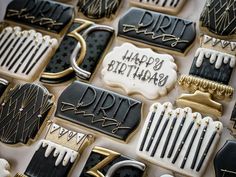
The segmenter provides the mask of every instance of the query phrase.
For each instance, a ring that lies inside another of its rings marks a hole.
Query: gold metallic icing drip
[[[209,93],[214,97],[218,99],[228,99],[232,97],[235,89],[230,86],[224,85],[216,82],[201,78],[193,76],[182,75],[179,80],[178,82],[180,86],[192,92],[194,92],[198,90]]]

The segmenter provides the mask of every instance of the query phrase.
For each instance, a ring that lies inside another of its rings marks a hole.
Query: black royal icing
[[[163,14],[136,8],[132,8],[120,19],[118,29],[118,36],[119,36],[147,44],[152,46],[161,48],[181,53],[185,53],[186,51],[191,45],[194,42],[196,35],[195,23],[191,21],[186,20]]]

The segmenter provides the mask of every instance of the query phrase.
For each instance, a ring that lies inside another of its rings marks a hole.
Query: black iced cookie
[[[60,45],[55,54],[46,68],[40,79],[42,82],[46,83],[55,84],[67,81],[75,77],[75,73],[70,62],[72,54],[74,50],[79,43],[80,49],[78,56],[74,59],[79,60],[79,66],[76,65],[74,69],[79,68],[84,71],[90,73],[89,77],[84,77],[78,72],[76,72],[79,77],[86,80],[89,80],[91,76],[95,71],[96,68],[107,48],[113,37],[114,31],[111,27],[102,25],[97,25],[92,22],[80,19],[75,19],[72,25],[68,31],[67,34],[63,39]]]
[[[13,21],[17,23],[20,23],[51,32],[60,34],[63,30],[71,21],[74,15],[74,9],[72,6],[57,2],[48,0],[14,0],[8,5],[5,17],[6,21],[7,20]]]
[[[80,173],[80,177],[91,177],[96,176],[117,177],[140,177],[144,176],[144,172],[146,167],[145,164],[142,163],[125,156],[117,152],[107,149],[100,147],[94,147],[85,165],[81,174]]]
[[[228,140],[217,154],[215,157],[214,162],[215,171],[216,177],[235,177],[236,175],[236,162],[235,164],[236,156],[235,150],[236,148],[236,141],[234,141]]]
[[[7,80],[0,78],[0,97],[1,97],[7,88],[9,84],[9,82]]]
[[[236,1],[232,0],[207,0],[203,11],[200,18],[201,26],[201,27],[205,27],[211,32],[217,35],[226,37],[230,35],[235,35],[236,33],[236,6]]]
[[[236,102],[232,112],[231,117],[231,119],[230,120],[235,122],[234,126],[233,127],[235,130],[236,128]]]
[[[139,124],[141,120],[141,109],[142,105],[141,102],[115,93],[110,91],[106,90],[87,84],[77,81],[76,81],[66,88],[59,98],[58,103],[57,110],[55,116],[84,126],[97,131],[108,135],[119,140],[126,141],[129,135],[136,129]]]
[[[116,13],[116,12],[120,5],[122,0],[86,0],[78,0],[78,4],[77,5],[80,12],[81,12],[87,17],[91,19],[96,19],[109,18]]]
[[[236,43],[228,41],[222,40],[205,35],[201,38],[201,43],[202,47],[198,48],[195,55],[189,74],[192,75],[213,81],[223,84],[228,85],[232,74],[232,72],[236,64],[236,58],[234,54],[233,54],[236,50]]]
[[[81,156],[82,151],[90,145],[94,140],[92,135],[85,134],[73,131],[60,126],[59,124],[51,123],[47,134],[45,138],[38,143],[38,146],[24,174],[18,174],[14,177],[43,177],[47,176],[56,177],[67,177],[70,172],[77,159]]]
[[[196,35],[195,23],[194,22],[182,19],[176,17],[154,12],[136,8],[132,8],[120,19],[118,29],[118,36],[129,39],[129,40],[139,42],[146,44],[165,50],[172,52],[176,52],[180,53],[185,54],[191,46],[195,39]]]
[[[18,85],[14,88],[10,90],[8,94],[4,97],[2,102],[0,106],[0,141],[7,144],[15,144],[22,143],[26,144],[30,139],[34,139],[45,120],[53,104],[52,95],[43,87],[36,84],[26,84],[22,85]]]

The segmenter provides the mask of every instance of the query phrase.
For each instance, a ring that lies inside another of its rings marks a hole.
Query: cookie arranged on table
[[[115,15],[122,1],[123,0],[78,0],[78,5],[77,3],[78,9],[81,13],[88,18],[97,20],[105,18],[110,18],[114,15]]]
[[[0,97],[1,97],[9,85],[9,82],[6,80],[2,78],[0,78]]]
[[[23,30],[19,27],[8,27],[4,28],[0,34],[0,73],[7,75],[14,78],[27,81],[31,81],[35,80],[42,71],[50,57],[54,51],[57,45],[57,40],[47,35],[44,36],[40,33],[33,30]]]
[[[133,133],[138,126],[141,120],[141,115],[142,103],[134,99],[120,95],[111,91],[105,90],[101,88],[95,87],[95,86],[77,81],[76,81],[66,88],[59,98],[56,112],[55,116],[63,120],[71,121],[72,122],[86,127],[105,134],[109,136],[122,141],[126,141],[130,134]]]
[[[132,4],[141,8],[146,8],[155,11],[159,11],[165,13],[172,14],[176,14],[181,10],[183,6],[186,2],[186,0],[131,0],[131,2]]]
[[[46,68],[41,77],[40,80],[45,83],[54,84],[61,83],[75,77],[75,70],[78,77],[85,80],[89,80],[96,69],[105,52],[113,38],[114,33],[114,29],[108,26],[103,25],[99,25],[92,22],[80,19],[75,19],[67,34],[63,39],[59,47]],[[72,56],[75,52],[74,57]]]
[[[216,177],[235,177],[236,173],[236,164],[234,163],[236,159],[235,149],[236,147],[236,141],[228,140],[224,145],[219,151],[216,155],[214,161],[214,165]]]
[[[223,129],[222,123],[218,121],[214,121],[209,117],[202,118],[201,114],[197,112],[193,113],[189,107],[173,109],[172,104],[167,102],[163,104],[157,103],[153,104],[148,115],[138,143],[137,152],[139,156],[153,163],[181,174],[193,177],[202,177],[215,150]]]
[[[146,166],[146,165],[133,159],[131,159],[119,153],[106,148],[100,147],[95,146],[92,151],[85,165],[81,174],[80,173],[80,177],[91,177],[95,176],[116,177],[128,177],[126,176],[133,177],[143,177],[145,172]]]
[[[232,0],[207,0],[204,8],[200,18],[200,26],[204,32],[210,32],[210,33],[218,36],[219,37],[232,39],[232,37],[236,37],[236,22],[235,24],[236,18],[236,10],[235,5],[236,7],[236,1]]]
[[[0,177],[11,177],[10,170],[10,166],[8,162],[4,159],[1,159],[0,157]]]
[[[42,29],[40,30],[51,32],[51,33],[60,34],[64,33],[66,26],[70,24],[74,16],[74,10],[73,6],[68,5],[54,1],[46,0],[13,0],[8,6],[6,12],[5,19],[9,21],[11,21],[32,27],[38,29]]]
[[[137,8],[130,8],[126,14],[119,20],[118,31],[118,36],[128,39],[133,42],[138,42],[142,45],[144,44],[169,52],[181,54],[186,54],[192,45],[196,37],[196,25],[194,22],[183,19],[176,17],[151,11],[141,9]]]
[[[103,81],[110,86],[118,86],[123,88],[128,94],[139,93],[149,99],[155,99],[159,97],[167,94],[174,86],[177,80],[177,66],[174,62],[174,58],[170,55],[159,54],[154,52],[150,49],[146,48],[139,48],[129,43],[124,43],[122,46],[116,47],[108,54],[106,56],[103,61],[103,71],[102,69]]]
[[[232,42],[218,39],[205,35],[203,35],[201,43],[201,47],[197,49],[192,66],[190,70],[189,74],[192,75],[210,80],[227,85],[228,85],[229,82],[232,74],[232,72],[236,64],[236,56],[235,58],[236,50],[236,42]]]
[[[196,92],[193,94],[183,94],[177,101],[178,104],[182,106],[190,106],[195,110],[203,113],[212,115],[216,117],[221,117],[223,112],[223,105],[211,99],[213,98],[222,99],[228,99],[232,98],[234,92],[234,88],[228,85],[232,74],[232,72],[235,67],[236,60],[235,56],[236,52],[236,43],[219,39],[205,35],[201,37],[201,47],[197,50],[189,74],[191,75],[182,75],[178,81],[179,85],[191,92]]]
[[[43,177],[48,176],[63,177],[68,176],[73,167],[73,166],[80,157],[83,150],[89,146],[94,140],[94,136],[73,131],[60,126],[59,124],[51,123],[47,133],[46,138],[40,141],[36,150],[24,174],[18,174],[14,177]]]
[[[0,106],[0,141],[6,144],[11,144],[13,145],[21,143],[26,144],[31,140],[36,138],[37,135],[43,126],[42,126],[46,119],[53,104],[53,96],[43,87],[39,85],[35,84],[25,84],[23,85],[18,85],[13,88],[3,97],[3,100]]]

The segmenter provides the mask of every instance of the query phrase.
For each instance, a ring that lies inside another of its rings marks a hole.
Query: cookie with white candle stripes
[[[153,163],[181,174],[193,177],[199,177],[203,176],[208,164],[211,160],[220,138],[223,127],[222,123],[218,121],[213,121],[211,117],[202,117],[200,113],[196,112],[192,112],[191,108],[180,108],[174,109],[171,103],[168,102],[163,104],[156,103],[151,106],[138,143],[137,149],[137,153],[140,157]]]
[[[139,7],[142,8],[151,9],[149,10],[157,11],[165,13],[174,15],[178,13],[182,8],[186,2],[186,0],[131,0],[131,4]]]
[[[33,30],[23,30],[19,27],[7,27],[2,30],[0,34],[0,73],[14,78],[26,81],[32,81],[38,78],[39,75],[42,71],[48,61],[50,57],[54,52],[55,49],[58,44],[56,39],[51,37],[47,35],[44,36],[40,33]]]
[[[229,85],[230,80],[236,63],[236,56],[235,58],[236,50],[236,42],[232,42],[211,37],[207,35],[201,36],[201,47],[197,49],[191,68],[188,75],[184,75],[180,77],[179,81],[179,85],[191,92],[195,92],[195,94],[185,94],[178,99],[177,103],[179,103],[183,106],[191,105],[194,110],[207,114],[213,115],[220,118],[223,112],[223,108],[221,104],[214,101],[211,97],[219,99],[228,99],[232,98],[234,92],[234,88]],[[201,107],[198,106],[201,105]]]
[[[214,161],[214,165],[216,177],[235,177],[236,173],[236,164],[234,163],[236,159],[235,149],[236,147],[236,141],[231,140],[227,140],[223,147],[219,150],[215,157]]]
[[[117,11],[121,4],[123,0],[77,0],[78,2],[77,4],[79,12],[80,12],[86,17],[90,19],[99,20],[101,20],[105,18],[107,19],[111,19],[117,12]]]
[[[55,117],[58,118],[58,121],[68,121],[82,126],[92,130],[97,133],[102,133],[101,137],[102,136],[106,135],[122,142],[127,142],[129,138],[135,131],[139,125],[141,121],[142,107],[142,102],[132,98],[118,94],[114,92],[97,87],[96,86],[78,81],[75,81],[63,91],[58,100],[57,111],[56,109]]]
[[[101,147],[95,146],[92,151],[80,175],[80,177],[91,177],[95,176],[112,177],[144,177],[145,175],[146,165],[143,163],[130,158],[121,154],[121,153],[108,149]]]
[[[68,176],[73,167],[76,163],[76,162],[80,157],[82,153],[88,146],[92,144],[94,140],[93,136],[89,134],[85,134],[67,129],[59,125],[54,123],[50,123],[46,137],[38,143],[38,147],[31,160],[24,174],[18,174],[14,177],[43,177],[48,176],[63,177]]]
[[[49,33],[61,36],[66,31],[67,27],[72,21],[74,17],[74,7],[66,4],[48,0],[39,0],[35,1],[29,0],[14,0],[9,3],[9,4],[6,10],[5,19],[7,21],[11,23],[16,23],[27,26],[30,28],[35,28],[39,30],[43,30],[45,32],[49,32]]]
[[[120,19],[118,25],[118,36],[125,40],[129,40],[130,42],[140,44],[138,45],[152,47],[159,50],[166,52],[173,53],[181,55],[185,55],[189,50],[194,42],[196,37],[196,24],[192,21],[164,14],[138,8],[130,8]]]
[[[86,20],[80,19],[75,19],[73,23],[68,30],[66,36],[62,40],[59,47],[54,54],[51,59],[41,76],[40,81],[44,83],[51,84],[56,84],[68,81],[76,76],[83,80],[88,81],[90,80],[103,57],[103,56],[112,40],[114,35],[114,29],[106,25],[100,25]]]
[[[106,84],[110,86],[117,86],[123,88],[126,92],[128,94],[138,93],[149,99],[155,99],[159,97],[167,94],[174,86],[177,80],[177,66],[174,62],[174,58],[170,55],[164,54],[159,54],[147,48],[139,48],[129,43],[124,43],[123,45],[114,48],[111,52],[107,54],[103,61],[103,67],[102,71],[103,79]]]
[[[4,159],[0,158],[0,177],[11,177],[10,170],[10,166],[8,162]]]
[[[23,85],[18,85],[11,89],[4,96],[0,106],[0,140],[2,143],[14,145],[22,143],[25,144],[29,144],[33,140],[35,140],[38,134],[43,128],[47,118],[53,105],[54,100],[52,95],[44,87],[37,84],[25,84]]]
[[[206,33],[210,33],[210,34],[224,39],[226,38],[231,40],[231,39],[236,37],[236,22],[235,24],[236,16],[236,10],[235,5],[236,7],[236,1],[234,0],[207,0],[204,8],[201,15],[200,20],[200,29]]]

